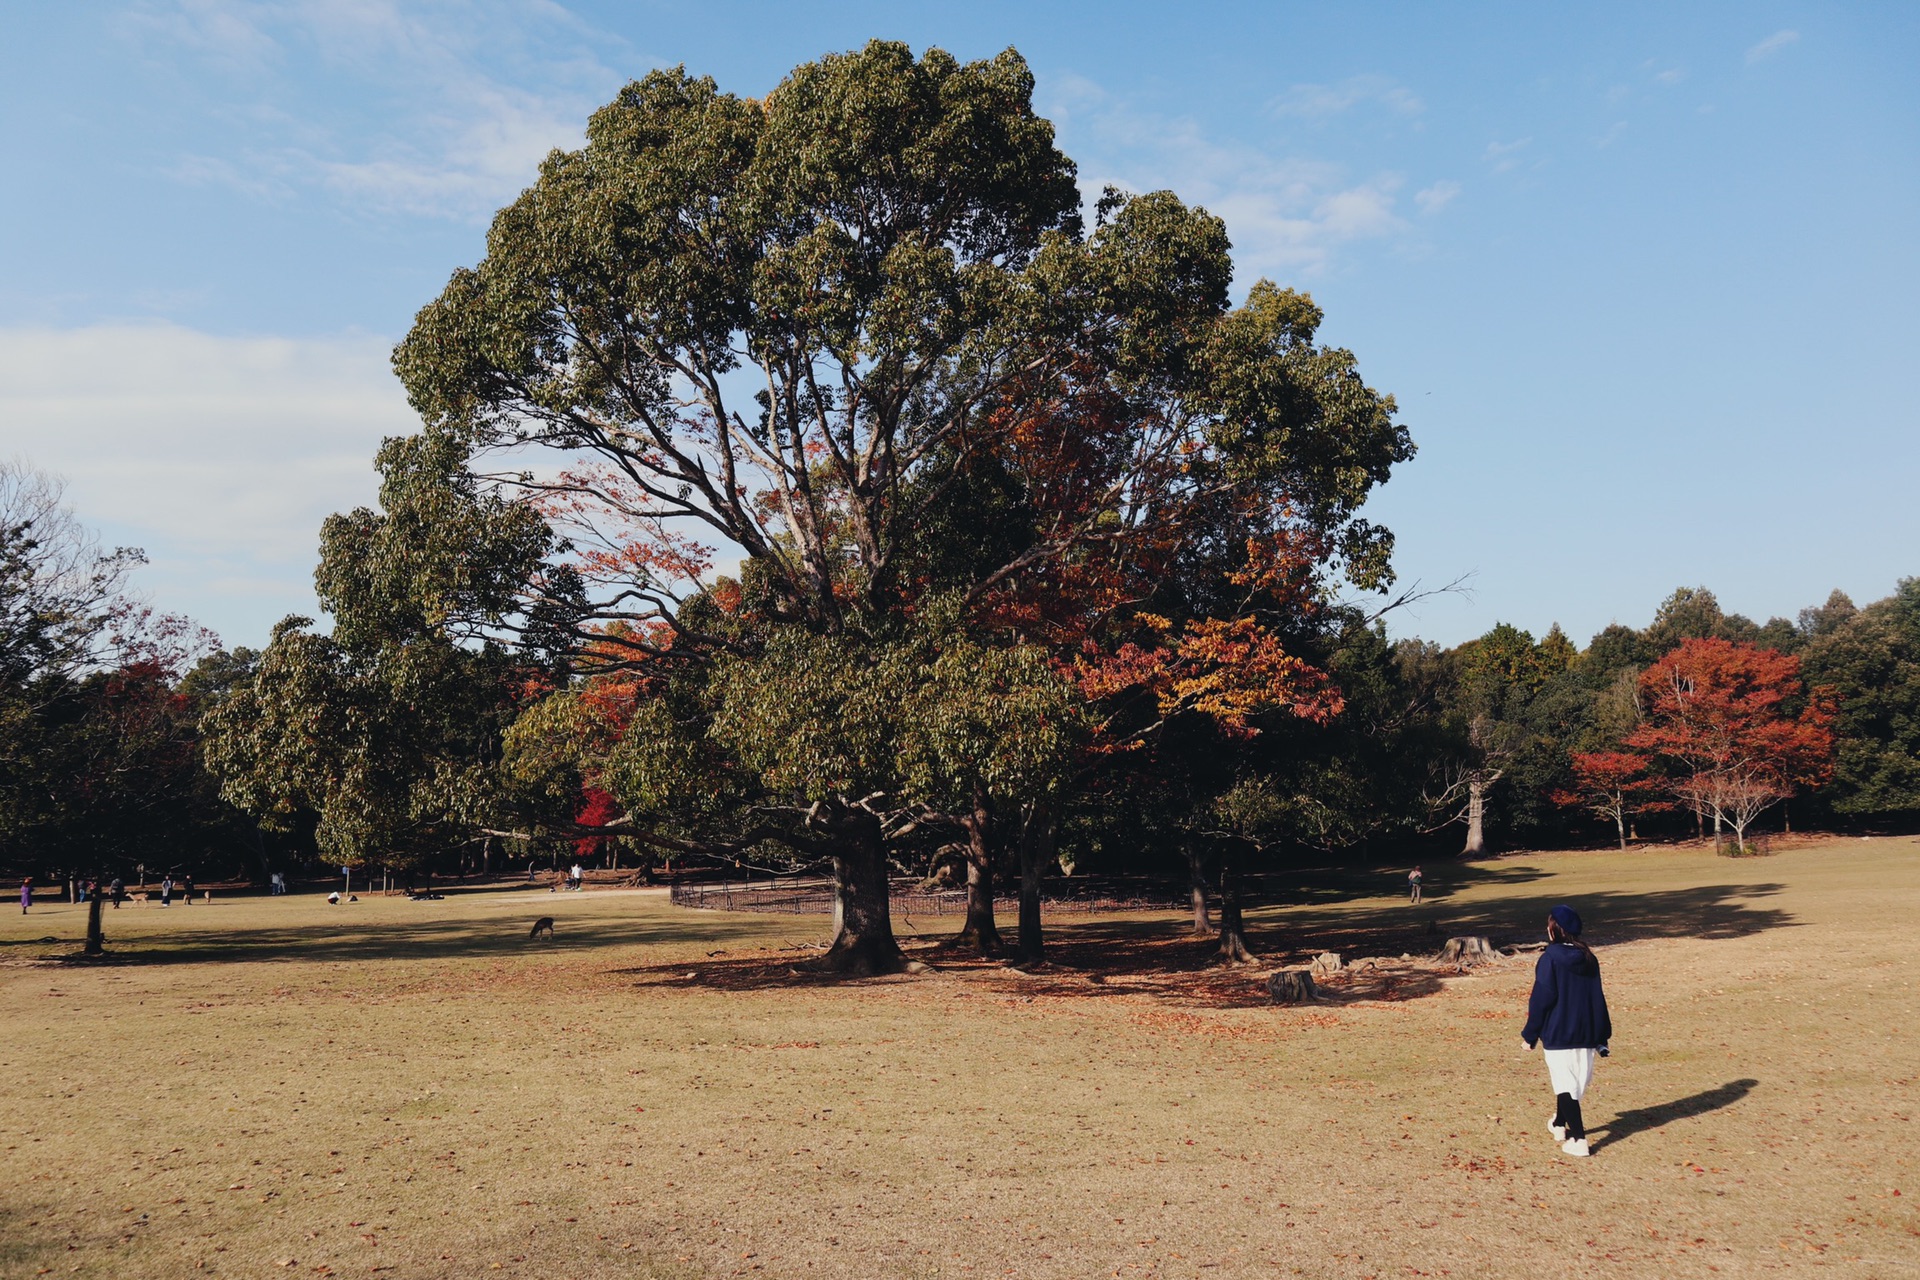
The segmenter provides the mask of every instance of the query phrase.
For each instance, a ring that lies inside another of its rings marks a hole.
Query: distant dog
[[[554,936],[554,922],[551,916],[539,918],[533,925],[528,937],[529,941],[537,939],[544,933],[550,941]]]

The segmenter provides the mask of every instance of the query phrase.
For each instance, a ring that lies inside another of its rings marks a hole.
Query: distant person
[[[1580,939],[1582,920],[1574,909],[1564,903],[1551,909],[1547,926],[1548,944],[1539,959],[1522,1038],[1528,1050],[1542,1045],[1557,1109],[1548,1129],[1569,1156],[1584,1157],[1591,1154],[1580,1106],[1592,1078],[1597,1057],[1608,1056],[1611,1027],[1598,961],[1590,947]]]
[[[184,882],[183,905],[191,905],[194,892],[194,879],[191,874],[187,874],[184,878]]]
[[[109,894],[112,905],[116,910],[120,907],[125,896],[125,888],[124,881],[119,877],[115,877],[111,882],[109,888]]]
[[[329,893],[326,901],[331,905],[338,905],[341,900],[340,892],[336,890]]]
[[[20,891],[20,902],[23,915],[27,914],[32,904],[33,888],[31,875],[23,879]]]
[[[1422,870],[1417,864],[1409,874],[1408,879],[1410,898],[1410,904],[1417,905],[1422,901],[1422,889],[1424,878]]]
[[[161,905],[165,907],[169,906],[174,886],[173,878],[169,875],[164,877],[161,886]]]
[[[275,871],[270,874],[270,896],[278,896],[285,893],[285,887],[284,872]]]
[[[569,888],[578,892],[582,887],[583,871],[580,865],[576,863],[570,868],[569,877]]]

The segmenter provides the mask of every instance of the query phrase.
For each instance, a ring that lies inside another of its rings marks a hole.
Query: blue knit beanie
[[[1582,921],[1577,912],[1570,906],[1563,904],[1551,908],[1550,918],[1567,937],[1578,937],[1582,931]]]

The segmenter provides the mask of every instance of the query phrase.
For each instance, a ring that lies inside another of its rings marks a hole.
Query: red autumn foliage
[[[1086,388],[1065,386],[1055,399],[1029,399],[1027,411],[995,422],[996,429],[970,447],[1018,480],[1033,519],[1034,541],[1028,551],[975,588],[971,599],[976,622],[1051,649],[1054,663],[1096,710],[1095,755],[1128,750],[1142,742],[1142,728],[1184,713],[1210,717],[1228,736],[1251,736],[1259,713],[1278,709],[1322,723],[1344,705],[1329,676],[1286,650],[1265,619],[1314,609],[1318,574],[1329,557],[1326,536],[1256,489],[1245,488],[1206,464],[1206,444],[1184,423]],[[1146,607],[1192,569],[1196,547],[1219,542],[1226,529],[1239,529],[1243,556],[1226,568],[1226,581],[1240,593],[1219,615],[1177,623]]]
[[[1671,802],[1659,798],[1662,782],[1650,773],[1648,757],[1637,753],[1617,750],[1572,753],[1573,786],[1552,793],[1553,802],[1567,807],[1585,807],[1599,817],[1614,822],[1622,849],[1626,847],[1628,822],[1633,814],[1672,808]]]
[[[1834,748],[1832,701],[1826,690],[1805,691],[1797,657],[1764,647],[1718,639],[1692,639],[1665,656],[1642,673],[1640,687],[1647,718],[1622,744],[1663,771],[1673,796],[1698,813],[1732,825],[1741,842],[1748,823],[1770,804],[1828,780]]]
[[[584,792],[581,806],[574,819],[578,826],[588,828],[602,827],[619,819],[623,812],[617,801],[608,792],[590,786]],[[591,858],[602,852],[607,837],[595,836],[584,836],[573,841],[576,855],[583,858]]]

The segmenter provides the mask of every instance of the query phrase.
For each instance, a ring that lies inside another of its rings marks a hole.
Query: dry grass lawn
[[[1587,1271],[1645,1277],[1920,1274],[1914,1111],[1920,1056],[1920,841],[1841,841],[1738,862],[1695,851],[1545,854],[1429,869],[1430,904],[1415,911],[1398,901],[1399,871],[1302,882],[1294,901],[1255,913],[1255,944],[1280,957],[1337,945],[1352,955],[1429,951],[1424,927],[1530,937],[1553,901],[1579,905],[1605,965],[1618,1036],[1586,1105],[1595,1158],[1564,1158],[1543,1130],[1552,1105],[1542,1065],[1517,1039],[1531,965],[1519,961],[1463,978],[1401,963],[1356,978],[1313,1007],[1271,1007],[1249,970],[1212,970],[1174,916],[1055,920],[1061,963],[1031,974],[951,960],[915,977],[827,985],[793,973],[824,920],[683,911],[654,894],[484,892],[427,904],[375,897],[332,909],[312,895],[109,912],[112,965],[66,965],[85,908],[55,905],[0,920],[0,1276],[775,1277],[1534,1277]],[[527,925],[551,911],[558,941],[528,945]]]

